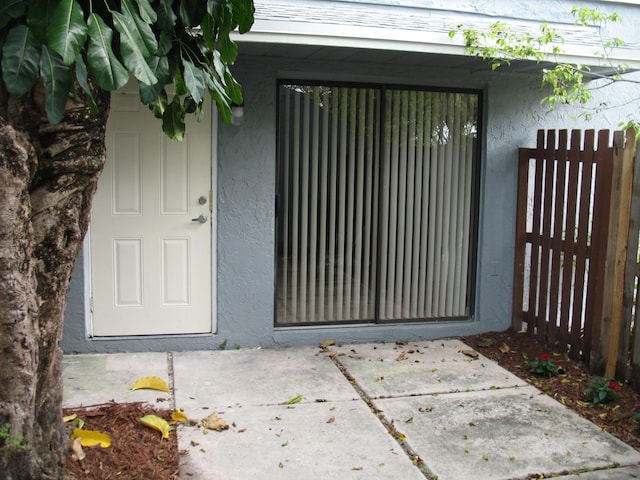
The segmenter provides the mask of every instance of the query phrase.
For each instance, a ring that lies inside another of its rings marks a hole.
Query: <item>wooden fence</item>
[[[572,358],[586,360],[593,372],[628,380],[640,389],[640,334],[635,335],[635,326],[639,318],[637,279],[640,272],[638,265],[638,230],[640,226],[640,167],[633,169],[636,143],[633,131],[613,133],[613,144],[607,131],[581,131],[538,131],[536,148],[522,148],[519,152],[519,167],[513,309],[513,328],[522,329],[555,347],[567,351]],[[639,155],[635,157],[635,164],[640,163]]]

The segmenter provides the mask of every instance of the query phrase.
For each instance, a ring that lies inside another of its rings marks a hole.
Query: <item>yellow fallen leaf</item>
[[[169,433],[173,428],[167,421],[155,415],[146,415],[140,419],[141,423],[146,426],[161,432],[163,439],[169,439]]]
[[[131,390],[144,389],[151,389],[160,391],[169,392],[170,390],[166,382],[162,379],[156,376],[150,376],[148,377],[144,377],[139,379],[131,386]]]
[[[209,429],[217,431],[228,430],[229,426],[222,418],[218,417],[217,413],[214,412],[206,418],[202,420],[202,425],[205,429]]]
[[[74,429],[71,435],[71,439],[81,438],[81,445],[84,447],[91,447],[99,445],[103,448],[108,448],[111,444],[111,439],[108,434],[97,431],[77,429]]]
[[[69,423],[76,419],[77,418],[77,414],[73,413],[75,414],[73,414],[66,416],[63,417],[63,423]]]
[[[172,411],[171,418],[172,420],[176,422],[183,422],[188,420],[188,418],[184,413],[182,409],[178,408],[177,407],[173,413]]]
[[[335,340],[334,340],[326,339],[328,340],[324,340],[320,345],[320,348],[326,349],[327,348],[330,346],[335,345]]]

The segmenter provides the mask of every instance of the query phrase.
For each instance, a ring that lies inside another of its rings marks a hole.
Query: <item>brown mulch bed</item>
[[[169,439],[161,439],[161,433],[143,425],[139,419],[146,415],[154,414],[168,421],[172,412],[168,410],[158,410],[140,402],[136,403],[112,403],[86,408],[64,410],[64,415],[76,414],[85,422],[84,429],[98,431],[109,434],[111,438],[111,446],[107,448],[96,447],[84,447],[85,457],[82,461],[73,460],[69,454],[64,465],[66,473],[80,480],[173,480],[178,478],[179,466],[177,438],[175,430],[170,431]]]
[[[629,385],[622,385],[619,391],[620,400],[606,404],[590,404],[584,394],[584,390],[589,387],[593,377],[583,363],[571,360],[564,354],[556,353],[525,334],[509,331],[500,333],[488,333],[460,338],[468,345],[514,374],[523,379],[633,447],[640,450],[640,426],[632,418],[640,409],[640,395],[634,392]],[[90,408],[68,409],[63,414],[77,413],[86,423],[84,428],[109,433],[113,444],[108,448],[93,447],[83,449],[87,455],[83,461],[75,461],[68,456],[64,469],[78,480],[177,480],[179,471],[179,454],[175,430],[171,430],[169,440],[161,440],[160,433],[141,424],[139,419],[148,414],[155,414],[169,421],[171,412],[167,410],[157,410],[145,404],[135,403],[120,404],[111,403]],[[551,353],[554,363],[565,373],[550,378],[535,376],[529,373],[526,363],[544,353]],[[508,353],[503,353],[503,344],[508,347]]]
[[[501,366],[539,389],[636,449],[640,451],[640,425],[633,420],[633,416],[640,411],[640,396],[628,385],[622,385],[618,391],[619,397],[617,401],[604,404],[591,404],[584,392],[591,384],[592,376],[584,363],[572,360],[565,354],[556,352],[525,334],[508,331],[500,333],[487,333],[460,339],[483,355],[495,361]],[[551,377],[543,377],[532,375],[526,365],[528,361],[534,360],[540,355],[546,353],[551,354],[554,364],[565,373]],[[508,348],[508,353],[504,353],[499,349],[504,343]]]

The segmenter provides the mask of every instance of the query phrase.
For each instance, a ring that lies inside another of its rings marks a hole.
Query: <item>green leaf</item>
[[[156,22],[158,17],[156,12],[153,8],[151,4],[150,0],[134,0],[138,6],[139,11],[141,17],[146,23],[151,24]]]
[[[4,28],[12,19],[18,18],[24,14],[26,6],[26,2],[23,0],[3,0],[2,5],[0,5],[0,28]]]
[[[183,74],[185,83],[189,91],[195,102],[199,104],[202,100],[205,91],[206,85],[205,86],[206,80],[205,73],[187,60],[183,60],[184,74]]]
[[[173,44],[172,33],[168,31],[161,31],[160,33],[158,45],[157,56],[164,56],[168,55],[172,48]]]
[[[140,33],[135,27],[135,22],[130,18],[118,12],[112,12],[115,28],[121,33],[120,40],[120,49],[124,63],[128,70],[140,81],[146,84],[151,85],[157,83],[157,79],[147,64],[146,59],[151,56],[142,43],[138,42]],[[139,47],[144,47],[144,51]]]
[[[198,105],[195,101],[193,97],[191,95],[187,95],[189,96],[186,96],[183,103],[183,107],[186,113],[191,114],[195,113],[198,107]]]
[[[214,19],[209,13],[204,15],[200,26],[202,30],[203,39],[207,47],[211,50],[215,50],[216,30],[216,23]]]
[[[303,396],[299,394],[283,403],[287,405],[289,405],[299,403],[303,400]]]
[[[45,108],[49,122],[52,124],[57,124],[63,119],[65,111],[65,107],[72,82],[71,70],[69,66],[65,65],[61,56],[46,45],[43,46],[40,64],[40,69],[45,89]]]
[[[101,17],[96,14],[91,14],[88,20],[88,26],[90,39],[87,56],[89,70],[95,79],[98,86],[105,90],[110,91],[118,89],[122,87],[128,82],[129,76],[128,72],[115,55],[112,49],[112,42],[113,32],[105,23]]]
[[[31,89],[39,77],[40,47],[34,36],[25,25],[17,25],[8,32],[2,51],[2,74],[3,80],[9,93],[18,96],[23,94]]]
[[[243,103],[243,98],[241,85],[234,78],[228,70],[225,74],[226,91],[230,98],[231,102],[239,105]]]
[[[206,10],[206,4],[201,0],[181,0],[178,12],[179,17],[184,26],[189,27],[194,27],[199,25]]]
[[[46,43],[47,39],[47,31],[49,23],[49,18],[53,7],[52,3],[45,0],[28,0],[29,8],[27,15],[27,24],[31,31],[40,43]]]
[[[78,55],[75,64],[76,78],[78,83],[82,89],[85,93],[87,101],[90,107],[90,112],[95,115],[98,111],[98,108],[96,104],[90,87],[88,81],[88,77],[87,68],[82,55]]]
[[[185,129],[185,112],[180,101],[180,97],[176,95],[165,111],[162,118],[162,124],[163,132],[170,138],[175,141],[181,141],[184,139]]]
[[[233,20],[238,26],[239,33],[245,33],[249,31],[254,22],[254,18],[255,8],[252,0],[230,0],[233,7]]]
[[[149,103],[149,108],[153,114],[156,118],[161,119],[168,105],[168,98],[166,92],[163,87],[155,100]]]
[[[63,61],[66,65],[70,65],[74,62],[84,45],[87,35],[87,26],[84,19],[84,15],[81,6],[74,0],[61,0],[53,10],[50,18],[47,33],[48,42],[51,48],[62,56]]]
[[[238,49],[237,45],[227,34],[222,36],[222,40],[221,57],[222,61],[227,64],[233,64],[237,57]]]
[[[122,0],[122,13],[127,21],[127,25],[131,33],[131,38],[136,42],[145,58],[149,58],[157,52],[158,47],[156,38],[149,24],[142,20],[142,19],[138,14],[131,0]]]
[[[142,84],[140,81],[139,86],[140,98],[143,103],[148,105],[158,98],[158,96],[166,84],[171,83],[172,79],[170,74],[168,58],[166,57],[154,57],[147,62],[158,79],[157,83],[153,85]]]
[[[177,17],[172,7],[173,0],[159,0],[157,8],[157,12],[158,18],[157,25],[164,31],[169,31],[176,25]]]

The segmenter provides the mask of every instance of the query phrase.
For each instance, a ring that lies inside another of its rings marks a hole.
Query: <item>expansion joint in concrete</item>
[[[411,461],[428,480],[436,480],[437,478],[429,470],[424,462],[417,453],[404,439],[404,435],[396,429],[393,421],[386,418],[382,411],[377,408],[363,389],[358,383],[348,370],[339,360],[335,354],[330,357],[336,366],[349,382],[362,400],[368,406],[370,410],[376,417],[399,445]]]

